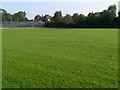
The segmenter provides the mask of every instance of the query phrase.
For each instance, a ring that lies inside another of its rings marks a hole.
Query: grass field
[[[53,87],[60,88],[58,87],[65,88],[113,88],[118,87],[118,53],[118,30],[116,29],[71,29],[41,28],[23,28],[19,29],[9,29],[3,30],[3,84],[3,88],[47,88],[45,87],[51,88],[55,88]]]

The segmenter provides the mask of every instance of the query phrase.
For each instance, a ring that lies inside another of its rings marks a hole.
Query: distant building
[[[45,15],[44,17],[44,21],[46,21],[50,22],[52,20],[52,16],[48,15]]]
[[[40,15],[37,15],[34,19],[35,22],[50,22],[52,20],[52,16],[46,14],[44,17],[42,14],[42,18]]]
[[[41,17],[42,16],[39,15],[35,16],[34,21],[35,22],[39,22],[41,18]]]
[[[72,18],[73,17],[69,14],[66,14],[66,17]]]

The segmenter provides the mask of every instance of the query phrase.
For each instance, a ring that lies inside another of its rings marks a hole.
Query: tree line
[[[35,22],[35,19],[38,23],[40,21],[45,22],[45,26],[48,27],[69,27],[74,28],[95,27],[120,27],[120,13],[119,11],[117,16],[116,12],[117,8],[116,5],[110,5],[107,10],[104,10],[100,12],[94,12],[96,13],[91,12],[86,16],[82,14],[74,13],[72,16],[68,14],[65,15],[67,16],[63,16],[62,13],[62,11],[57,11],[55,12],[53,17],[49,15],[42,16],[42,17],[39,15],[37,15],[34,19]],[[13,22],[17,21],[21,22],[26,21],[33,21],[33,20],[29,20],[26,16],[26,12],[22,11],[16,12],[18,13],[11,14],[6,11],[7,10],[1,9],[0,8],[0,12],[2,16],[1,18],[0,16],[0,19],[4,22],[9,21],[7,22],[13,21]]]
[[[117,16],[116,14],[116,9],[117,11],[116,5],[110,5],[107,10],[103,10],[102,12],[97,12],[93,13],[93,12],[90,13],[86,16],[82,14],[74,13],[73,16],[67,15],[64,17],[62,16],[62,12],[60,11],[55,12],[55,13],[52,20],[50,22],[46,22],[46,27],[67,27],[76,28],[89,27],[87,28],[92,27],[120,27],[120,11]]]
[[[0,20],[3,22],[8,22],[12,21],[10,22],[20,21],[18,22],[23,21],[30,21],[26,16],[26,12],[22,11],[16,12],[18,13],[11,14],[9,13],[5,10],[0,8],[0,13],[1,15]]]

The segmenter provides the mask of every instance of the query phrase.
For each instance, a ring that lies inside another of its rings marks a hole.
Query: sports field
[[[2,61],[3,69],[2,74],[4,75],[2,76],[3,82],[3,88],[112,88],[116,88],[118,84],[118,30],[116,29],[79,29],[49,28],[19,28],[17,29],[4,29],[2,34],[3,36],[2,44],[3,46],[3,57]]]

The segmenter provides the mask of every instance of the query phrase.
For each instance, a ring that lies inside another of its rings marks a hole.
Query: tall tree
[[[86,17],[82,14],[80,14],[77,18],[77,19],[76,23],[77,27],[84,27],[86,19]]]
[[[94,25],[94,13],[92,12],[88,14],[86,20],[87,18],[86,22],[86,26],[91,27]]]
[[[74,24],[78,22],[78,18],[79,14],[78,13],[74,13],[72,17],[73,19]]]
[[[115,19],[116,17],[116,5],[110,5],[108,8],[109,16],[111,19]]]
[[[12,16],[13,15],[9,13],[8,14],[6,10],[0,8],[0,13],[1,17],[0,15],[0,20],[5,21],[12,21],[13,20]]]
[[[108,11],[116,13],[116,5],[114,4],[115,5],[111,5],[108,7]]]
[[[54,15],[54,17],[53,17],[55,22],[59,23],[63,22],[63,18],[62,13],[61,11],[56,11]]]
[[[26,12],[20,11],[17,13],[13,14],[13,20],[16,21],[25,21],[26,19]]]
[[[102,11],[101,14],[101,21],[102,25],[100,26],[105,26],[110,27],[114,25],[114,20],[116,17],[116,5],[110,5],[107,10]]]

